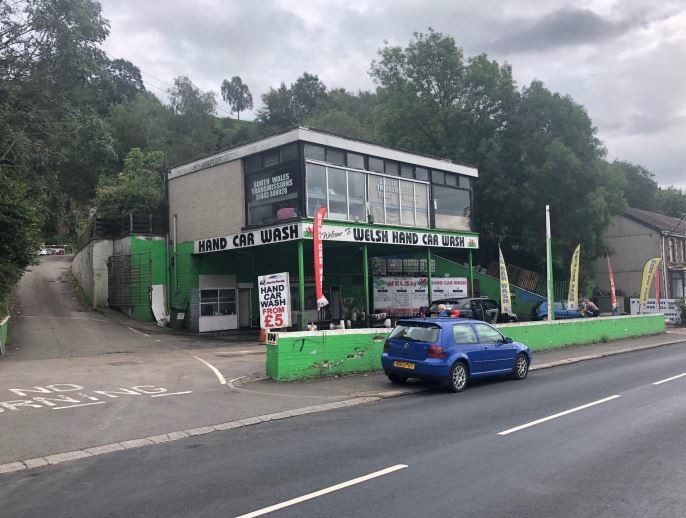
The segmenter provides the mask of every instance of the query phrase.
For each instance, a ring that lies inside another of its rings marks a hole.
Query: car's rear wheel
[[[452,392],[460,392],[465,389],[468,381],[468,370],[466,364],[461,361],[457,361],[452,367],[449,373],[448,380],[448,389]]]
[[[394,384],[403,384],[407,382],[408,378],[408,377],[392,373],[387,373],[387,376],[390,382]]]
[[[547,315],[543,315],[545,316],[542,316],[540,320],[542,321],[546,321],[548,320],[548,316]]]
[[[526,378],[529,368],[529,359],[524,353],[520,353],[516,359],[514,368],[512,374],[512,378],[519,380]]]

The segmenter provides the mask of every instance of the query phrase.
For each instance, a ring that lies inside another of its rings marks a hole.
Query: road
[[[435,390],[360,406],[268,423],[11,474],[0,477],[3,517],[66,516],[240,516],[304,497],[274,512],[272,516],[509,516],[678,517],[686,513],[686,450],[683,446],[683,431],[686,424],[686,374],[686,355],[686,342],[532,373],[526,381],[493,380],[477,383],[458,395]]]

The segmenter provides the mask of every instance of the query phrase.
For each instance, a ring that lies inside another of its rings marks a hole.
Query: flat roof
[[[289,131],[255,141],[172,168],[169,174],[170,179],[212,167],[277,147],[298,141],[302,141],[342,149],[356,153],[370,155],[386,159],[455,173],[476,178],[478,174],[477,168],[450,161],[386,147],[376,144],[335,135],[302,126]]]

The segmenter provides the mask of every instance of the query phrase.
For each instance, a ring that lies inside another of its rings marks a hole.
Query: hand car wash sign
[[[283,272],[262,276],[258,276],[260,327],[263,329],[272,329],[290,327],[290,293],[289,272]]]

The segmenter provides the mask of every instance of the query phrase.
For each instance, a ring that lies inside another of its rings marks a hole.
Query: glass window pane
[[[234,302],[235,300],[235,290],[233,289],[220,289],[219,292],[219,302]]]
[[[280,159],[281,163],[290,161],[296,159],[298,156],[298,151],[296,142],[288,145],[281,148],[280,151]]]
[[[446,173],[445,172],[445,177],[446,185],[454,187],[458,187],[458,178],[459,178],[456,174]]]
[[[386,173],[391,175],[398,176],[399,174],[399,164],[396,162],[389,161],[385,161],[385,171]]]
[[[349,219],[353,221],[366,221],[366,215],[365,174],[351,171],[348,171],[348,185],[349,207]]]
[[[217,302],[218,298],[218,289],[202,289],[201,292],[201,303],[210,303]]]
[[[329,204],[327,217],[334,219],[347,219],[347,188],[346,171],[342,169],[328,167],[328,182]]]
[[[326,161],[332,164],[345,166],[345,152],[337,149],[326,148]]]
[[[256,154],[246,158],[246,172],[249,174],[258,171],[262,169],[262,163],[260,154]]]
[[[347,166],[358,169],[365,169],[364,160],[364,156],[358,154],[347,152]]]
[[[278,149],[273,151],[265,152],[263,156],[264,167],[266,168],[279,163],[279,153]]]
[[[415,183],[415,193],[416,215],[416,226],[424,228],[428,228],[429,224],[428,199],[428,184]]]
[[[465,176],[461,176],[459,180],[461,188],[471,189],[472,179],[470,178]]]
[[[201,316],[216,316],[218,313],[218,304],[214,303],[215,304],[201,304]]]
[[[319,207],[326,207],[326,169],[324,166],[308,163],[306,166],[306,179],[307,201],[307,215],[312,218]]]
[[[369,211],[374,223],[379,223],[383,224],[385,222],[384,215],[383,196],[384,192],[383,187],[383,177],[375,175],[368,174],[368,191]]]
[[[453,325],[453,336],[455,343],[460,344],[469,344],[478,343],[476,335],[471,325],[467,324],[462,324],[458,325]]]
[[[415,226],[414,207],[414,188],[413,190],[414,182],[400,181],[401,205],[402,206],[401,221],[402,225]]]
[[[324,147],[306,143],[304,147],[304,152],[305,158],[313,159],[314,160],[325,161],[325,149]]]
[[[496,343],[504,341],[503,336],[500,332],[490,326],[486,324],[473,324],[479,336],[481,343]]]
[[[384,189],[386,205],[386,224],[399,225],[400,223],[400,208],[399,185],[399,180],[390,178],[384,178]]]
[[[414,167],[410,165],[405,164],[401,164],[400,169],[400,175],[405,178],[413,178],[414,176]]]
[[[368,162],[369,160],[369,170],[383,173],[384,171],[384,161],[381,159],[373,157],[369,157]]]
[[[435,224],[436,228],[455,230],[469,230],[471,225],[471,219],[470,192],[465,190],[437,186],[433,186],[433,194],[435,206]]]
[[[415,167],[415,179],[424,181],[428,181],[429,179],[428,171],[426,168],[420,167]]]
[[[231,303],[219,303],[218,306],[218,314],[221,315],[235,315],[236,313],[236,307],[234,302],[229,302]]]
[[[432,170],[431,173],[431,179],[432,183],[441,185],[445,184],[445,173],[441,171]]]

